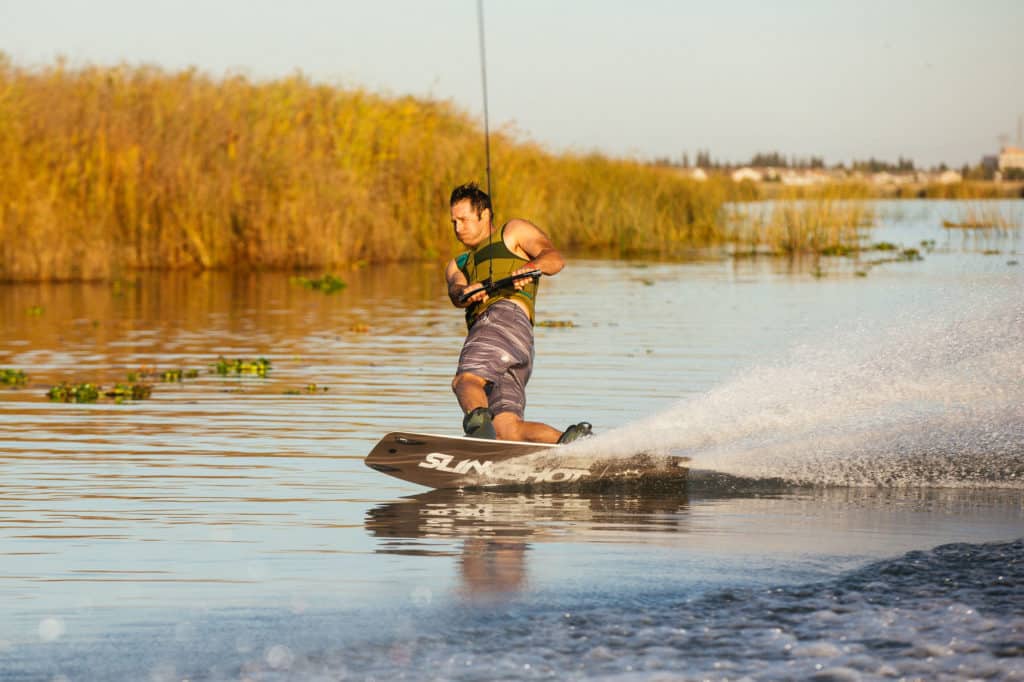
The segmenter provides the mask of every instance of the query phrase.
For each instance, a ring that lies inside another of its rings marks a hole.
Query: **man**
[[[535,300],[539,278],[524,277],[489,295],[482,283],[489,278],[493,281],[536,270],[550,276],[560,272],[565,264],[562,256],[538,227],[526,220],[512,219],[499,230],[494,227],[490,197],[473,182],[454,188],[450,200],[451,218],[456,237],[468,250],[448,263],[446,273],[449,297],[457,308],[465,308],[468,331],[452,386],[465,417],[462,423],[467,436],[547,443],[565,443],[591,434],[591,425],[585,422],[572,425],[562,432],[544,423],[524,421],[525,388],[532,371],[534,352],[533,328]]]

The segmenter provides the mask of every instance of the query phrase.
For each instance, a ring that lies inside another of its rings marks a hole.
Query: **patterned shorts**
[[[469,331],[460,355],[457,373],[476,375],[488,381],[487,390],[490,411],[495,415],[505,412],[511,412],[522,418],[524,414],[526,403],[525,387],[531,375],[534,357],[533,327],[528,316],[517,304],[507,300],[497,302],[481,314]]]

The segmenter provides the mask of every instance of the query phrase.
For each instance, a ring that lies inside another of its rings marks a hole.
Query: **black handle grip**
[[[483,288],[475,289],[459,298],[459,304],[464,303],[471,297],[483,290],[489,295],[501,289],[508,287],[518,280],[528,278],[539,279],[543,273],[540,269],[534,269],[517,275],[513,275],[491,282],[487,280],[481,282]]]

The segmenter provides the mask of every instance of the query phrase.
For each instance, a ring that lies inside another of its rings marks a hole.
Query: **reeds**
[[[847,255],[861,249],[868,230],[875,222],[875,211],[871,202],[852,197],[849,188],[837,185],[831,193],[826,189],[818,193],[815,198],[802,198],[802,193],[785,194],[771,203],[736,204],[732,206],[728,223],[727,240],[735,245],[736,253],[761,253],[786,254],[805,253],[827,255]]]
[[[1018,207],[1001,202],[969,202],[958,206],[955,217],[943,219],[942,224],[944,228],[952,228],[1006,231],[1024,226],[1024,220]]]
[[[63,62],[44,69],[20,69],[0,54],[0,271],[0,280],[109,278],[140,269],[330,268],[363,263],[444,259],[456,249],[448,218],[448,193],[457,183],[482,179],[483,141],[479,124],[450,104],[407,97],[387,97],[315,84],[301,76],[260,83],[238,76],[215,80],[192,69],[172,74],[150,66],[68,68]],[[593,155],[555,155],[500,131],[492,136],[498,218],[518,215],[535,221],[562,246],[610,247],[622,251],[657,251],[681,242],[714,239],[719,209],[729,194],[729,182],[696,183],[670,170]]]

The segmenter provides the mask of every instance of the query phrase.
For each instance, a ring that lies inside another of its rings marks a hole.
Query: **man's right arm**
[[[475,294],[465,301],[461,300],[466,291],[472,287],[461,270],[460,270],[454,259],[448,263],[446,270],[446,277],[449,297],[454,306],[461,308],[465,308],[472,304],[487,298],[487,294],[482,287]]]

